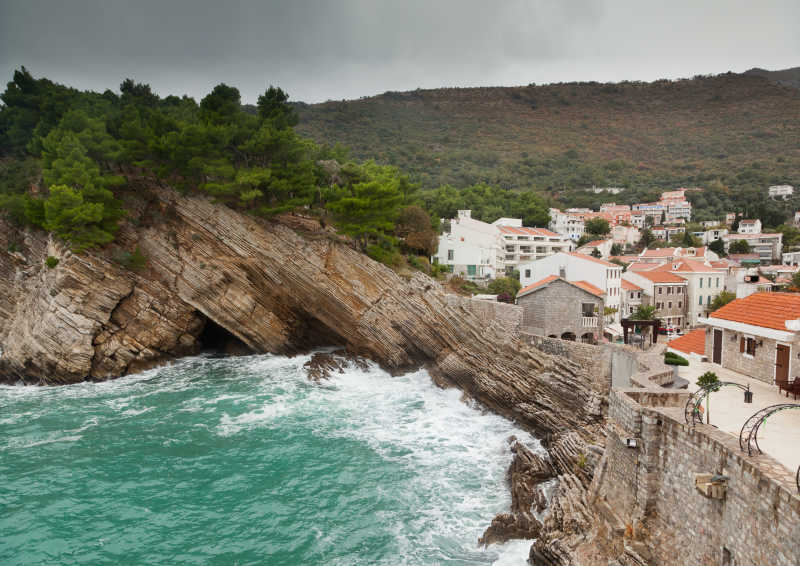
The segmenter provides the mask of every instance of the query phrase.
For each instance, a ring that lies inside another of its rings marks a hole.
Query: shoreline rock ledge
[[[112,378],[169,361],[212,345],[256,352],[290,354],[320,346],[340,346],[350,354],[371,359],[392,373],[426,366],[439,383],[455,386],[490,410],[509,418],[539,437],[553,455],[552,471],[568,489],[588,489],[594,467],[581,462],[590,445],[603,444],[601,420],[608,388],[577,363],[534,349],[494,322],[488,324],[464,307],[449,304],[441,286],[420,272],[407,279],[344,244],[335,235],[306,218],[267,222],[237,212],[199,196],[187,196],[142,182],[126,204],[131,212],[116,240],[120,250],[133,250],[137,245],[147,258],[146,267],[131,272],[113,259],[113,250],[73,254],[41,232],[24,231],[0,222],[0,380],[11,383],[61,384]],[[520,510],[512,510],[519,529],[535,529],[532,523],[523,528]],[[54,268],[44,265],[48,255],[60,260]]]

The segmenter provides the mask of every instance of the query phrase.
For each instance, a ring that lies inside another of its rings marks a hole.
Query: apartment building
[[[732,242],[740,240],[744,240],[748,242],[751,252],[758,255],[761,264],[766,265],[780,262],[782,258],[782,240],[783,234],[779,233],[737,233],[724,235],[722,239],[727,253]]]
[[[550,220],[548,227],[551,231],[576,241],[582,237],[585,231],[584,222],[582,218],[576,215],[564,212],[555,208],[549,208]]]
[[[661,319],[662,325],[682,328],[686,327],[687,297],[687,280],[668,271],[652,270],[648,271],[626,272],[624,277],[628,282],[640,287],[643,291],[642,304],[656,306],[656,317]]]
[[[714,268],[711,263],[692,259],[677,259],[658,267],[655,271],[666,271],[687,280],[686,293],[686,314],[685,325],[691,327],[698,324],[699,318],[708,316],[708,308],[716,296],[726,288],[726,278],[725,274]]]

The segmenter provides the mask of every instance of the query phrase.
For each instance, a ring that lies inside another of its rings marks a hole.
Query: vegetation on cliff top
[[[339,231],[352,237],[363,249],[396,250],[395,222],[403,210],[418,203],[417,187],[393,166],[348,161],[344,148],[320,146],[294,132],[297,117],[282,89],[271,87],[258,99],[257,114],[243,110],[238,89],[221,83],[198,104],[190,97],[157,97],[148,86],[125,79],[118,95],[108,89],[104,93],[82,92],[33,76],[24,68],[17,71],[1,97],[0,122],[0,206],[15,222],[47,229],[79,251],[111,242],[125,213],[125,194],[131,176],[162,180],[179,190],[202,192],[233,208],[266,217],[300,208],[338,226]],[[405,214],[403,237],[415,243],[409,247],[428,254],[434,229],[429,215]]]

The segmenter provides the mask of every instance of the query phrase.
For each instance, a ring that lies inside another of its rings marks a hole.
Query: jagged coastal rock
[[[497,324],[484,322],[467,309],[449,303],[439,284],[419,272],[408,280],[356,251],[315,222],[295,217],[291,222],[266,222],[217,205],[205,197],[185,196],[164,187],[154,190],[142,185],[138,204],[118,235],[119,246],[130,251],[138,245],[149,261],[139,272],[126,269],[106,253],[73,254],[41,233],[20,232],[8,225],[0,225],[0,342],[3,347],[0,374],[5,381],[48,384],[109,379],[195,352],[212,341],[234,349],[289,354],[324,345],[336,345],[396,372],[425,365],[442,384],[454,385],[491,410],[515,420],[545,440],[553,464],[541,462],[517,443],[510,477],[514,502],[511,513],[488,530],[486,543],[514,536],[537,536],[541,526],[528,510],[536,502],[535,483],[555,474],[562,478],[553,502],[557,511],[552,531],[569,534],[582,525],[582,509],[574,519],[575,489],[588,489],[593,465],[584,461],[589,445],[602,443],[601,413],[607,391],[579,363],[532,348]],[[45,266],[48,255],[59,260],[55,267]],[[327,362],[321,359],[321,377]]]

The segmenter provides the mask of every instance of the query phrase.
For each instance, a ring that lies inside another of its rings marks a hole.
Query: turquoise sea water
[[[265,355],[234,358],[191,357],[169,367],[104,383],[45,388],[0,386],[0,565],[68,564],[314,564],[337,565],[378,564],[523,564],[531,542],[519,541],[480,550],[476,541],[496,513],[507,510],[510,499],[503,475],[512,457],[505,441],[512,433],[533,447],[536,441],[507,421],[464,404],[458,391],[436,388],[424,370],[394,378],[379,369],[352,370],[320,383],[309,382],[301,368],[308,356],[289,358]]]

